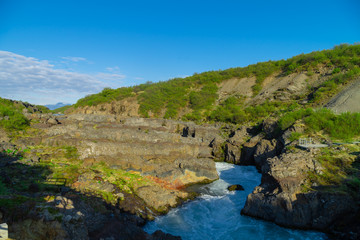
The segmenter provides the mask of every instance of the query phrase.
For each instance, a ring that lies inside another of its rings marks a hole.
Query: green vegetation
[[[334,139],[345,140],[350,140],[356,137],[360,136],[360,113],[343,113],[339,115],[334,114],[331,110],[327,109],[320,109],[315,111],[310,108],[306,109],[301,109],[296,111],[290,112],[282,116],[279,120],[279,127],[283,130],[289,127],[293,124],[298,120],[304,121],[306,128],[309,133],[314,133],[322,131],[329,136]]]
[[[63,113],[68,109],[72,107],[72,105],[68,105],[61,107],[50,111],[53,113]]]
[[[320,103],[332,96],[337,92],[339,91],[339,86],[341,86],[346,84],[351,80],[355,78],[360,76],[360,68],[359,66],[351,65],[348,71],[344,72],[339,72],[339,68],[335,68],[333,72],[333,77],[323,83],[316,89],[314,89],[314,92],[312,96],[311,101],[314,103]]]
[[[243,102],[241,98],[231,97],[229,97],[223,102],[213,111],[209,117],[209,120],[217,121],[222,122],[230,122],[235,124],[240,123],[246,122],[248,120],[248,116],[244,110],[243,109],[242,102]]]
[[[212,104],[214,103],[218,96],[217,93],[218,88],[213,82],[212,84],[206,85],[199,91],[194,91],[190,92],[189,97],[190,107],[194,110],[198,110],[207,109],[211,108]]]
[[[271,101],[273,102],[265,101],[264,103],[254,106],[244,107],[242,98],[229,97],[222,103],[212,112],[208,118],[208,120],[212,121],[229,122],[236,124],[246,123],[251,123],[255,124],[270,116],[277,116],[285,112],[290,112],[299,107],[299,105],[295,102],[291,102]]]
[[[40,146],[31,147],[37,154],[42,160],[42,161],[37,165],[49,170],[44,173],[45,179],[52,178],[63,178],[67,179],[67,184],[71,184],[75,182],[78,177],[81,173],[82,161],[79,160],[77,150],[74,146],[66,146],[54,147],[46,146],[38,145]],[[45,182],[45,189],[49,184]],[[46,156],[53,156],[50,159]]]
[[[128,172],[124,170],[120,169],[113,169],[109,167],[106,163],[102,162],[95,164],[91,167],[91,170],[102,176],[102,181],[106,181],[113,184],[123,191],[125,192],[132,193],[139,187],[142,186],[149,184],[149,179],[142,177],[139,173],[133,172]]]
[[[155,116],[159,116],[162,109],[166,108],[165,118],[173,118],[177,116],[177,112],[181,107],[185,107],[188,101],[187,91],[190,86],[188,82],[181,79],[175,79],[165,82],[160,82],[156,84],[149,84],[146,86],[144,86],[144,91],[139,94],[138,99],[140,106],[139,111],[141,115],[145,117],[149,117],[149,113],[151,113]]]
[[[121,100],[132,95],[133,88],[129,87],[130,88],[122,88],[116,89],[104,88],[101,93],[89,95],[77,101],[77,102],[74,106],[76,109],[77,107],[92,106],[97,105],[101,103],[110,102],[116,100]]]
[[[27,128],[30,124],[29,120],[22,114],[22,109],[24,109],[24,107],[19,106],[15,105],[12,101],[5,99],[0,98],[0,126],[9,131],[23,130]]]
[[[321,154],[318,155],[317,159],[323,168],[322,173],[312,172],[308,172],[308,180],[303,187],[305,191],[313,190],[314,186],[319,186],[324,191],[334,191],[342,193],[348,193],[352,195],[355,199],[360,199],[360,155],[359,157],[360,150],[359,146],[348,144],[350,145],[343,145],[342,149],[336,148],[325,148],[321,150]]]
[[[47,107],[40,105],[35,105],[35,106],[40,112],[45,113],[49,113],[52,111],[47,108]],[[32,113],[33,113],[31,110],[32,109],[27,109],[31,111],[29,112]]]

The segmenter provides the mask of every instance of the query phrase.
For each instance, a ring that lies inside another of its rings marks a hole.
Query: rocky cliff
[[[218,178],[209,144],[218,134],[218,129],[213,126],[200,126],[190,123],[153,119],[131,118],[119,118],[109,115],[71,115],[54,120],[43,118],[42,123],[33,125],[36,129],[41,130],[42,134],[36,137],[21,138],[17,143],[24,145],[67,146],[67,145],[76,147],[83,168],[90,168],[99,164],[105,164],[111,170],[124,170],[161,183],[169,187],[165,188],[155,185],[142,185],[132,189],[136,195],[145,201],[147,205],[155,211],[165,211],[170,207],[176,206],[180,199],[188,199],[188,194],[182,191],[186,186],[197,183],[211,182]],[[100,176],[87,172],[79,175],[73,186],[82,191],[90,190],[97,183],[93,179]],[[97,187],[102,188],[101,184]]]
[[[355,145],[331,145],[330,141],[325,149],[310,147],[305,149],[297,146],[298,141],[291,138],[292,133],[303,133],[304,129],[301,124],[296,124],[284,131],[279,131],[274,120],[268,119],[263,122],[261,132],[257,134],[251,134],[251,129],[241,128],[237,129],[223,145],[225,160],[238,164],[249,165],[255,165],[262,174],[262,181],[247,198],[246,204],[242,210],[243,214],[274,222],[282,226],[303,229],[315,229],[329,233],[335,239],[358,239],[359,233],[357,217],[359,213],[357,186],[350,184],[351,178],[343,178],[347,180],[339,180],[345,174],[341,168],[335,166],[344,166],[348,164],[347,173],[353,172],[357,177],[358,171],[354,167],[359,160],[358,151],[359,147]],[[326,163],[331,160],[324,159],[324,153],[330,152],[337,160],[331,164]],[[322,181],[314,180],[321,175]]]

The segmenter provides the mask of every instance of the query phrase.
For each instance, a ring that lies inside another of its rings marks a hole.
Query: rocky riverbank
[[[149,235],[142,231],[141,227],[147,219],[152,219],[156,215],[164,213],[195,195],[184,190],[189,185],[214,181],[218,178],[209,144],[218,134],[218,129],[214,126],[198,126],[192,123],[151,119],[132,118],[118,119],[113,116],[80,115],[62,116],[54,116],[50,114],[27,114],[33,123],[31,129],[16,135],[7,136],[3,131],[1,147],[1,172],[7,193],[1,200],[0,210],[4,213],[2,221],[9,224],[9,236],[15,239],[86,239],[98,239],[105,236],[125,236],[121,239],[172,239],[172,236],[159,232]],[[115,226],[116,230],[108,226]]]
[[[238,129],[231,134],[229,139],[222,146],[224,156],[226,161],[242,165],[255,165],[262,176],[261,184],[248,196],[245,206],[242,210],[242,214],[274,222],[285,227],[304,229],[315,229],[329,233],[330,237],[345,239],[358,239],[359,235],[358,221],[359,211],[359,197],[356,183],[340,180],[344,170],[348,172],[358,172],[356,165],[360,158],[358,150],[360,146],[352,145],[332,145],[330,141],[326,149],[313,148],[303,149],[297,147],[298,141],[293,139],[294,133],[304,133],[304,127],[300,124],[296,124],[284,131],[279,131],[276,120],[268,119],[263,122],[260,132],[253,134],[252,129],[243,127]],[[333,163],[328,163],[332,158],[336,159]]]

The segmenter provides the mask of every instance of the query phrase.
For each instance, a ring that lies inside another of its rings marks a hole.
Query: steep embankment
[[[322,106],[328,102],[330,98],[357,79],[360,74],[360,45],[340,45],[331,50],[326,50],[299,55],[286,60],[265,62],[259,63],[242,68],[233,68],[221,71],[212,71],[194,75],[186,78],[178,78],[163,82],[142,84],[134,87],[114,89],[104,89],[101,93],[88,96],[80,100],[71,108],[67,110],[68,113],[107,114],[113,114],[121,116],[135,116],[179,119],[199,121],[222,121],[236,123],[257,122],[252,108],[259,106],[277,105],[277,109],[284,110],[284,105],[299,104],[303,106],[315,107]]]
[[[337,113],[348,112],[360,112],[360,78],[358,78],[358,79],[351,84],[350,84],[329,101],[325,106],[326,107],[332,110]]]

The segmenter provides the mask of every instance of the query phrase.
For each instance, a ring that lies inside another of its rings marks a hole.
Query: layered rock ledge
[[[133,190],[137,196],[144,200],[146,204],[156,212],[162,212],[167,211],[169,207],[174,207],[183,199],[188,199],[190,195],[182,189],[189,185],[214,181],[218,176],[212,154],[212,148],[208,145],[218,134],[218,129],[213,126],[199,126],[192,123],[155,119],[131,118],[119,118],[109,115],[83,115],[79,114],[59,117],[55,120],[60,124],[53,124],[44,118],[34,127],[43,130],[44,134],[29,138],[22,144],[41,144],[51,146],[62,146],[67,145],[77,147],[79,158],[83,161],[83,165],[88,168],[98,163],[104,163],[111,169],[120,169],[147,177],[161,183],[160,185],[145,185]],[[79,177],[73,186],[81,191],[101,189],[106,189],[106,185],[97,183],[96,175],[87,173]],[[109,192],[113,191],[109,186]]]

